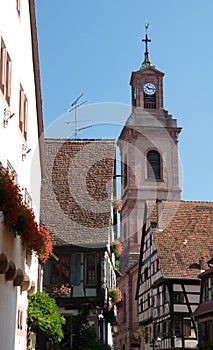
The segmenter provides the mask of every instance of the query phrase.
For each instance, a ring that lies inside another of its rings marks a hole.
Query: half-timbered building
[[[77,316],[79,308],[83,305],[88,304],[90,308],[90,322],[96,331],[98,338],[112,345],[111,323],[115,321],[114,307],[110,302],[109,294],[110,288],[116,288],[115,258],[112,248],[112,244],[116,238],[113,226],[115,221],[113,207],[115,160],[116,140],[91,140],[45,139],[45,152],[47,171],[47,178],[43,181],[41,197],[41,222],[50,229],[54,245],[52,258],[45,264],[44,273],[44,289],[55,297],[61,314],[66,317],[68,325],[73,317]],[[65,341],[70,346],[76,343],[69,327],[65,332]]]
[[[147,202],[147,209],[146,219],[143,228],[141,246],[141,253],[138,272],[138,282],[136,295],[138,302],[139,323],[144,331],[144,349],[158,348],[161,349],[189,349],[196,348],[198,336],[197,329],[193,314],[199,303],[200,297],[200,280],[198,276],[202,270],[207,267],[207,261],[212,256],[213,250],[213,239],[212,235],[213,225],[213,203],[174,201],[157,201],[157,203]]]
[[[208,266],[207,270],[203,271],[199,276],[201,280],[201,284],[200,303],[193,315],[198,325],[198,341],[199,341],[198,345],[200,350],[205,349],[209,349],[209,350],[213,348],[213,257],[208,262]]]

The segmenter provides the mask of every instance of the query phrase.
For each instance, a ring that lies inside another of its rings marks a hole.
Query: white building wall
[[[37,221],[39,221],[40,201],[40,187],[41,177],[40,160],[38,142],[38,134],[37,117],[32,50],[29,5],[29,0],[21,0],[21,11],[19,16],[16,7],[16,0],[4,0],[0,2],[0,35],[3,39],[12,63],[11,98],[9,107],[0,89],[0,160],[6,168],[8,159],[18,176],[18,183],[21,188],[26,188],[32,199],[32,205]],[[16,267],[23,271],[26,279],[29,283],[25,290],[21,292],[21,287],[14,287],[13,281],[6,281],[5,274],[0,274],[0,349],[11,350],[17,349],[18,350],[26,349],[26,325],[27,305],[28,301],[27,297],[29,293],[33,293],[37,287],[37,279],[38,261],[35,254],[26,261],[26,252],[20,239],[11,232],[1,222],[0,227],[0,254],[4,254],[9,262],[12,261]],[[24,139],[19,129],[19,94],[20,84],[21,84],[28,100],[28,130],[27,145],[31,150],[23,161],[22,157],[22,147]],[[15,114],[9,121],[6,127],[3,126],[3,117],[5,108]],[[18,331],[17,326],[18,309],[23,310],[22,319],[22,329]]]

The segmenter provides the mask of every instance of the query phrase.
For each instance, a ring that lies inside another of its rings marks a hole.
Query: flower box
[[[23,243],[26,247],[27,251],[35,251],[42,262],[45,262],[49,257],[52,251],[52,243],[49,231],[41,227],[37,224],[33,210],[24,203],[22,194],[20,189],[18,185],[14,183],[7,170],[3,167],[0,161],[0,211],[2,211],[4,215],[4,224],[19,235]]]

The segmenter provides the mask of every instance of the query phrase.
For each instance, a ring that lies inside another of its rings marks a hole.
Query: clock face
[[[156,90],[156,89],[155,85],[149,82],[145,84],[143,90],[144,88],[144,93],[148,95],[152,95],[155,94]]]

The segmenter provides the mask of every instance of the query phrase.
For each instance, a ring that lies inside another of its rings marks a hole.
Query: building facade
[[[45,139],[45,153],[47,169],[47,176],[42,185],[41,202],[41,219],[43,224],[49,228],[53,238],[54,247],[53,256],[45,266],[44,275],[44,288],[48,293],[54,292],[63,285],[69,287],[69,293],[65,296],[56,295],[56,300],[59,307],[59,312],[66,317],[68,325],[78,313],[81,306],[87,304],[90,312],[90,323],[95,330],[98,338],[109,345],[113,344],[112,326],[115,322],[115,305],[111,292],[116,289],[115,255],[113,251],[113,244],[116,239],[116,235],[114,231],[115,214],[113,208],[115,164],[116,140],[93,140]],[[65,335],[65,341],[69,346],[74,345],[77,340],[72,336],[72,329],[68,328]]]
[[[0,154],[1,170],[1,176],[6,168],[13,181],[14,186],[19,185],[21,189],[24,202],[31,207],[35,215],[35,219],[39,222],[40,204],[40,186],[42,174],[42,139],[43,127],[40,86],[38,53],[35,16],[34,1],[30,0],[17,1],[0,2],[0,111],[1,118],[0,129],[1,150]],[[0,249],[0,348],[9,350],[20,349],[26,349],[27,343],[27,314],[28,296],[36,291],[38,275],[38,260],[35,253],[27,253],[24,245],[14,229],[9,228],[5,223],[5,217],[1,199]]]
[[[144,330],[144,349],[151,349],[154,347],[161,349],[193,349],[197,348],[198,333],[193,314],[199,303],[200,297],[200,280],[198,276],[202,270],[207,268],[207,261],[212,255],[212,203],[198,202],[170,201],[157,201],[157,203],[151,202],[147,202],[147,220],[143,228],[141,247],[141,253],[138,272],[138,283],[136,292],[138,303],[139,324]]]
[[[200,301],[199,305],[193,314],[193,316],[196,321],[198,325],[198,349],[212,349],[213,345],[213,264],[212,266],[213,259],[211,258],[208,262],[208,268],[204,272],[204,265],[202,269],[202,273],[199,276],[201,280],[201,284]]]

